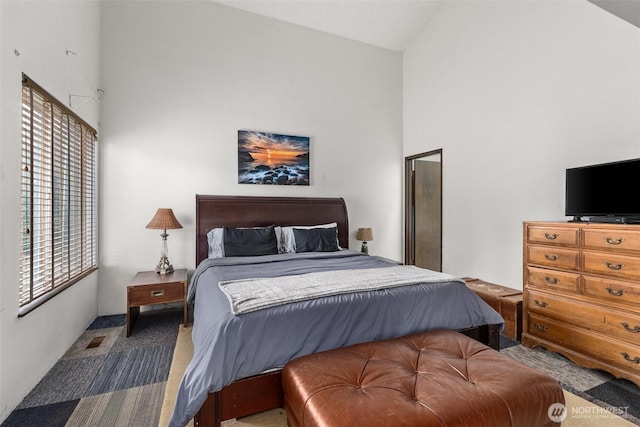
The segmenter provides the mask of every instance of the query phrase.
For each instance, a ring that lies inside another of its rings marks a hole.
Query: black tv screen
[[[585,216],[605,216],[640,217],[640,158],[626,161],[572,168],[566,170],[566,192],[565,215],[578,217]]]

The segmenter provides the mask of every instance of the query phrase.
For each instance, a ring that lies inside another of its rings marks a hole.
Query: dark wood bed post
[[[282,373],[278,370],[237,381],[217,392],[210,393],[198,413],[194,418],[194,427],[220,427],[222,421],[245,416],[272,409],[284,407],[284,395],[282,387]]]
[[[216,227],[228,226],[232,227],[280,225],[310,225],[337,222],[339,242],[342,248],[349,248],[349,233],[348,220],[345,202],[340,198],[261,197],[239,196],[218,196],[196,195],[196,266],[208,256],[207,232]],[[277,370],[236,381],[217,392],[210,393],[194,420],[195,427],[220,427],[222,421],[249,415],[275,408],[284,407],[284,398],[281,381],[282,371]],[[482,325],[478,327],[459,331],[497,350],[501,347],[499,325]]]

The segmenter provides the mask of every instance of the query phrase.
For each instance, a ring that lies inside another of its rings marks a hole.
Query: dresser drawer
[[[131,306],[135,306],[157,304],[182,301],[185,299],[184,284],[180,282],[176,282],[172,283],[167,283],[147,285],[128,286],[128,304]]]
[[[605,300],[629,305],[640,313],[640,283],[623,281],[619,280],[584,275],[585,295],[598,299],[605,299]]]
[[[616,277],[634,279],[640,279],[640,258],[630,256],[611,253],[583,251],[584,261],[584,271],[587,272],[603,274]]]
[[[559,320],[579,327],[601,332],[619,339],[640,345],[640,316],[626,311],[606,308],[583,301],[573,300],[555,295],[532,291],[527,294],[529,312],[538,313],[547,317]]]
[[[574,327],[534,313],[528,313],[527,332],[532,335],[561,345],[565,347],[632,372],[640,373],[640,346]]]
[[[548,317],[556,319],[579,326],[587,326],[603,329],[603,315],[599,312],[597,307],[585,302],[568,298],[563,298],[554,294],[545,293],[532,290],[528,290],[525,295],[527,307],[529,312],[536,312]]]
[[[622,311],[610,311],[605,311],[604,323],[606,331],[611,333],[611,335],[622,340],[640,345],[640,315],[636,315]]]
[[[572,247],[577,247],[579,242],[579,228],[573,229],[539,226],[528,226],[528,234],[527,238],[529,243],[567,246]]]
[[[569,291],[574,293],[578,291],[579,287],[578,287],[580,275],[575,273],[566,272],[534,267],[527,267],[529,285],[545,289],[553,289]]]
[[[528,246],[528,250],[527,259],[529,264],[547,266],[560,269],[577,270],[579,266],[579,250],[563,249],[556,247],[534,246]]]
[[[584,247],[592,249],[616,250],[627,251],[640,252],[640,234],[636,231],[610,229],[594,230],[587,229],[583,231],[584,237]]]

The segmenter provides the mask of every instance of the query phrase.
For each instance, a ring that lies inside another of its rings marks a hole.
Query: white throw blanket
[[[395,266],[380,268],[330,271],[269,278],[255,278],[225,281],[219,282],[219,286],[229,300],[232,312],[237,315],[294,302],[335,295],[397,287],[423,283],[462,281],[448,274],[436,272],[412,266]]]

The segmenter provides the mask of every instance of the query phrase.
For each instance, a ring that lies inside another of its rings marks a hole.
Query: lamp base
[[[161,275],[165,275],[168,274],[173,273],[174,269],[173,267],[166,256],[162,256],[158,264],[155,269],[155,272]]]
[[[368,254],[368,249],[367,242],[363,241],[362,244],[361,248],[361,252],[365,254]]]

